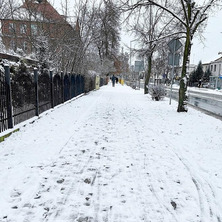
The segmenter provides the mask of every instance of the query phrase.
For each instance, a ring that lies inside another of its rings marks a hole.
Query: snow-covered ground
[[[117,85],[115,88],[109,85],[45,113],[33,123],[27,125],[0,144],[0,222],[67,222],[71,221],[82,222],[175,222],[222,222],[222,127],[221,120],[214,118],[192,108],[186,113],[176,113],[177,102],[173,101],[171,106],[167,97],[162,101],[152,101],[149,95],[143,95],[143,91],[134,90],[126,86]]]

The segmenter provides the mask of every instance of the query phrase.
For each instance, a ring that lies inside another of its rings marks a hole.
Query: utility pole
[[[181,42],[177,39],[172,39],[168,44],[169,49],[170,51],[168,64],[171,65],[172,65],[171,81],[170,96],[169,104],[171,105],[172,91],[173,79],[174,73],[174,69],[175,65],[179,66],[179,55],[180,54],[176,53],[179,48],[183,46],[182,45]]]
[[[131,65],[132,60],[131,57],[132,57],[131,53],[132,55],[132,44],[131,43],[138,40],[139,39],[133,39],[135,40],[131,40],[130,43],[130,73],[132,70],[131,71],[132,63]]]

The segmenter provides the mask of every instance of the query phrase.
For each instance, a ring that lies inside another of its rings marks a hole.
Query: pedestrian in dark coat
[[[116,76],[115,78],[114,74],[111,78],[112,82],[112,86],[115,87]]]

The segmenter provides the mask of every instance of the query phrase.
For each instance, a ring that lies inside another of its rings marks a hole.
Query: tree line
[[[173,39],[178,39],[183,42],[183,46],[178,53],[182,56],[182,68],[180,81],[179,96],[177,112],[187,112],[187,87],[189,82],[188,69],[190,61],[190,55],[194,37],[202,33],[207,24],[208,17],[216,10],[221,8],[221,0],[205,0],[201,1],[189,0],[115,0],[76,0],[69,3],[65,0],[62,5],[62,9],[66,20],[79,31],[79,37],[80,41],[65,41],[61,38],[56,44],[52,44],[55,48],[48,46],[46,33],[42,33],[35,41],[37,45],[39,59],[44,64],[54,63],[65,70],[73,72],[84,73],[88,70],[93,70],[105,74],[116,71],[114,64],[115,59],[125,55],[120,53],[120,40],[121,27],[124,27],[130,34],[134,35],[140,45],[139,49],[135,50],[138,55],[145,59],[147,66],[145,76],[145,80],[144,93],[147,94],[149,85],[150,77],[156,73],[170,73],[170,67],[168,64],[168,42]],[[2,17],[7,16],[9,12],[13,13],[16,7],[14,0],[2,0],[3,3],[8,2],[10,6],[8,10],[0,8]],[[192,73],[190,80],[195,77]],[[59,46],[59,52],[55,46]],[[66,37],[71,33],[66,33]],[[44,42],[43,45],[38,43]]]
[[[45,12],[46,16],[40,17],[38,9],[33,11],[33,1],[36,5],[38,1],[28,0],[23,0],[22,4],[18,5],[17,1],[13,0],[1,0],[0,13],[1,19],[23,20],[34,21],[40,28],[37,35],[31,35],[27,33],[27,38],[35,52],[30,55],[33,59],[38,59],[41,68],[49,68],[50,66],[67,72],[73,72],[82,74],[87,72],[89,70],[93,70],[102,74],[107,74],[110,70],[115,71],[114,62],[119,53],[120,39],[120,9],[110,0],[91,1],[89,0],[73,1],[70,6],[65,0],[61,6],[64,20],[50,21],[47,16],[48,11]],[[13,50],[22,55],[28,55],[25,51],[20,48],[18,43]],[[14,38],[18,39],[18,34],[14,29]],[[25,5],[27,11],[21,10],[21,5]],[[39,1],[39,4],[47,4],[47,1]],[[72,26],[72,30],[64,27],[69,25]],[[67,9],[72,6],[73,6],[72,12]],[[4,48],[2,41],[0,41],[1,48]]]
[[[177,112],[187,112],[187,88],[189,76],[188,75],[188,68],[190,61],[191,48],[193,43],[194,36],[201,35],[206,26],[209,15],[215,10],[221,8],[221,0],[205,0],[201,1],[189,0],[144,0],[133,1],[129,0],[120,0],[124,11],[127,14],[126,21],[130,21],[133,16],[133,23],[129,29],[136,34],[141,42],[141,49],[140,51],[146,58],[148,65],[145,82],[144,93],[148,93],[148,86],[150,77],[152,72],[156,72],[152,68],[155,58],[160,58],[166,65],[167,63],[166,57],[167,45],[170,39],[178,39],[182,40],[184,46],[181,52],[182,56],[182,68],[180,81],[178,105]],[[165,65],[162,65],[163,72],[164,74]]]

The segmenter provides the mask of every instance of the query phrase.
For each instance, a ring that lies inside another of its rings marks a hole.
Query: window
[[[214,72],[216,72],[216,65],[214,65]]]
[[[27,32],[27,25],[25,24],[21,24],[20,27],[20,34],[26,34]]]
[[[9,32],[11,33],[15,33],[16,29],[16,27],[14,23],[10,22],[9,25]]]
[[[213,65],[211,65],[211,69],[209,70],[213,71]]]
[[[28,45],[26,41],[25,42],[24,40],[23,45],[22,47],[24,52],[27,52],[28,48]]]
[[[16,49],[16,47],[15,40],[11,40],[10,43],[10,49],[11,49],[15,51]]]
[[[37,35],[38,33],[38,29],[36,24],[31,24],[31,32],[33,35]]]

